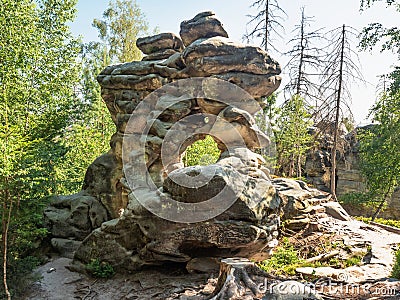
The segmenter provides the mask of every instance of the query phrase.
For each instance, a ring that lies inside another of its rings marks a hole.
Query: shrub
[[[395,263],[392,270],[391,277],[398,279],[400,279],[400,250],[397,250],[395,253]]]
[[[97,259],[92,259],[90,263],[88,263],[86,267],[89,272],[93,277],[100,278],[111,278],[115,273],[114,268],[109,263],[105,262],[101,262]]]

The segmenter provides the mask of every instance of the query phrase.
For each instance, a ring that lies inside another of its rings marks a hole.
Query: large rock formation
[[[220,21],[210,12],[204,12],[181,24],[181,38],[169,32],[139,39],[136,44],[146,55],[143,60],[110,66],[97,76],[102,89],[102,96],[118,129],[110,141],[111,151],[98,159],[88,168],[82,193],[68,198],[63,198],[51,205],[44,214],[54,237],[53,244],[61,248],[65,243],[58,238],[79,242],[72,244],[76,249],[74,259],[76,267],[95,259],[109,263],[118,269],[135,270],[145,265],[158,265],[169,261],[187,263],[205,256],[218,258],[238,256],[262,260],[277,243],[281,201],[270,180],[264,159],[253,151],[267,146],[270,140],[257,128],[253,115],[264,106],[262,98],[271,95],[280,85],[280,66],[263,49],[230,41]],[[216,164],[183,168],[182,157],[187,147],[207,135],[214,137],[221,152],[220,158]]]

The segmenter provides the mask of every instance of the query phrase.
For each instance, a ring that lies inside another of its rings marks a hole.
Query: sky
[[[359,0],[280,0],[280,4],[288,16],[283,22],[285,29],[282,40],[276,39],[277,48],[284,52],[289,50],[288,43],[295,25],[299,23],[302,7],[305,7],[305,14],[310,17],[314,17],[314,21],[311,25],[311,29],[323,28],[327,31],[346,24],[360,31],[366,25],[373,22],[380,22],[386,27],[398,26],[399,15],[393,7],[386,8],[382,2],[363,12],[359,11]],[[150,29],[158,27],[160,32],[172,32],[179,34],[180,23],[184,20],[190,19],[200,12],[210,10],[215,12],[218,18],[223,24],[231,39],[237,41],[243,41],[242,37],[246,32],[246,25],[249,20],[248,15],[256,13],[254,9],[250,7],[253,0],[145,0],[136,0],[147,19]],[[367,116],[369,110],[376,100],[376,86],[378,82],[378,75],[389,73],[394,65],[398,62],[398,57],[391,52],[380,53],[378,48],[372,52],[359,52],[360,67],[366,81],[365,84],[353,84],[351,89],[352,99],[351,108],[357,124],[368,123]],[[71,26],[72,32],[76,35],[80,35],[85,42],[98,40],[98,33],[91,25],[94,18],[101,18],[103,12],[107,7],[109,0],[78,0],[78,12],[76,20]],[[269,54],[284,67],[288,58],[272,51]],[[287,81],[287,75],[284,68],[282,75],[283,80],[281,90]],[[259,45],[259,41],[255,40],[252,44]]]

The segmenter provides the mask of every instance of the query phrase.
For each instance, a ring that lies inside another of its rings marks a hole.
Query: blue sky
[[[159,27],[160,32],[170,32],[179,33],[180,22],[191,18],[199,12],[210,10],[214,11],[222,22],[230,37],[234,40],[241,41],[243,35],[246,31],[246,24],[249,19],[247,15],[255,12],[250,7],[252,0],[184,0],[137,0],[149,23],[150,28]],[[277,42],[278,49],[283,52],[288,50],[287,43],[291,36],[292,31],[299,20],[301,7],[305,7],[306,16],[314,16],[314,28],[332,29],[344,24],[349,25],[359,30],[370,22],[382,22],[387,26],[398,26],[400,13],[396,13],[393,8],[387,8],[382,4],[378,4],[362,13],[359,12],[359,0],[287,0],[279,1],[281,6],[286,12],[288,16],[284,23],[285,31],[283,40]],[[376,99],[375,88],[378,80],[377,76],[389,72],[392,65],[396,64],[397,57],[393,54],[387,53],[382,54],[376,51],[372,53],[360,53],[361,68],[367,83],[366,85],[353,85],[352,91],[353,99],[351,107],[357,123],[364,123],[369,109]],[[83,36],[84,41],[97,40],[97,32],[91,25],[93,18],[101,18],[102,13],[108,5],[109,0],[78,0],[78,12],[77,19],[72,25],[72,30],[74,34]],[[280,62],[283,67],[287,63],[287,58],[271,52],[272,56]],[[282,73],[284,81],[281,87],[285,84],[286,73]],[[253,42],[257,44],[258,40]]]

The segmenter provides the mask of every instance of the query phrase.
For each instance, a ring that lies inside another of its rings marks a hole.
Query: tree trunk
[[[293,177],[294,173],[295,165],[295,159],[294,154],[291,154],[290,158],[289,167],[288,177]]]
[[[268,49],[268,37],[269,33],[268,32],[269,16],[269,0],[266,0],[265,13],[265,50],[267,53]]]
[[[217,285],[212,295],[207,299],[212,300],[227,300],[225,299],[236,300],[243,299],[247,296],[252,296],[257,298],[261,298],[265,292],[262,288],[267,274],[261,270],[252,262],[247,259],[241,258],[229,258],[227,259],[223,259],[220,264],[220,271]]]
[[[377,209],[371,218],[372,223],[374,220],[375,222],[375,220],[383,208],[383,207],[386,202],[388,196],[390,192],[390,188],[388,188],[388,189],[379,205]]]
[[[11,300],[11,295],[8,287],[7,278],[7,272],[8,238],[8,234],[9,226],[11,218],[12,207],[12,203],[8,186],[8,181],[6,177],[5,181],[3,205],[2,220],[2,240],[3,272],[3,284],[6,295],[8,300]],[[9,206],[7,205],[8,201],[10,204]]]
[[[336,111],[334,125],[334,137],[332,149],[331,154],[331,171],[330,186],[331,192],[334,198],[337,199],[336,194],[336,157],[339,129],[340,108],[341,98],[342,87],[343,75],[344,53],[345,43],[345,25],[343,25],[342,33],[341,50],[341,55],[339,75],[339,84],[337,93],[336,106]]]
[[[2,179],[4,180],[2,194],[3,192],[2,202],[3,209],[2,214],[2,235],[1,239],[2,245],[3,267],[3,282],[4,290],[6,294],[8,300],[11,300],[11,295],[8,287],[7,278],[7,271],[8,237],[8,233],[12,210],[12,198],[10,192],[10,185],[9,178],[7,175],[9,158],[6,151],[4,151],[3,154],[4,169],[7,170]],[[7,88],[3,86],[3,97],[5,105],[5,122],[3,123],[4,127],[6,133],[8,133],[10,129],[9,126],[7,92],[6,94]],[[8,142],[8,135],[6,134],[5,143],[7,150]]]
[[[305,48],[304,41],[304,23],[305,21],[304,10],[303,8],[302,13],[301,28],[300,47],[301,47],[299,63],[298,76],[297,80],[296,93],[299,97],[300,96],[301,86],[301,81],[303,73],[304,52]]]
[[[298,155],[297,160],[297,177],[300,178],[301,178],[302,174],[301,159],[301,155]]]

